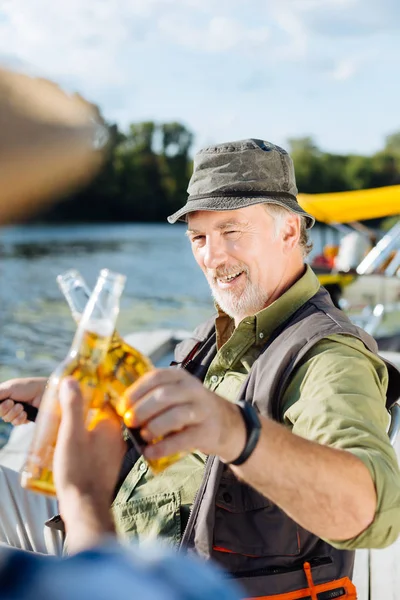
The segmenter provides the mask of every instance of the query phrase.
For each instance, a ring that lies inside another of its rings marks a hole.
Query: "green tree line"
[[[185,202],[187,185],[192,169],[192,151],[194,136],[185,126],[177,122],[159,123],[150,121],[131,124],[127,132],[121,132],[116,125],[109,126],[110,140],[106,160],[100,174],[88,187],[54,205],[38,218],[42,221],[56,222],[77,221],[152,222],[164,220]],[[306,193],[335,192],[400,184],[400,132],[387,136],[383,149],[371,156],[357,155],[342,155],[325,152],[316,146],[311,137],[288,139],[288,148],[294,160],[299,191]]]

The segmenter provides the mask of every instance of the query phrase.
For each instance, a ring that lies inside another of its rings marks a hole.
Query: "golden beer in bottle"
[[[106,356],[111,340],[119,310],[119,299],[124,287],[125,277],[107,270],[102,270],[92,294],[79,321],[71,348],[66,358],[58,366],[50,377],[42,398],[36,423],[34,435],[29,453],[21,475],[21,486],[34,491],[50,495],[56,495],[53,477],[53,459],[61,418],[61,409],[59,401],[59,387],[63,377],[72,376],[78,381],[84,401],[84,409],[87,426],[94,423],[105,405],[109,400],[101,385],[100,377],[102,364]]]
[[[101,365],[101,382],[104,390],[110,394],[111,402],[115,405],[124,394],[127,388],[141,376],[153,368],[151,361],[147,357],[127,343],[118,333],[114,330],[108,351]],[[78,271],[71,269],[57,277],[57,281],[61,290],[65,297],[75,321],[79,322],[91,292]],[[159,473],[184,456],[183,452],[157,459],[148,460],[148,464],[154,473]],[[141,453],[146,444],[141,437],[138,429],[126,429],[127,433],[137,450]]]

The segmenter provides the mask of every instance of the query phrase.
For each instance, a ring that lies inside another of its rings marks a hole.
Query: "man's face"
[[[229,211],[200,211],[188,214],[188,236],[191,242],[194,257],[207,278],[214,298],[223,311],[235,319],[236,324],[245,317],[256,313],[264,308],[279,295],[278,291],[285,277],[285,273],[291,253],[298,240],[298,217],[289,214],[280,232],[276,234],[275,222],[263,205],[259,204],[241,209]]]

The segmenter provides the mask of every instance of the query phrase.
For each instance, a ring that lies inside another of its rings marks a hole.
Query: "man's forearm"
[[[284,510],[290,517],[306,529],[323,538],[334,540],[346,540],[354,537],[363,531],[373,520],[376,508],[376,494],[374,484],[367,467],[351,453],[327,447],[304,439],[291,433],[283,426],[271,420],[262,418],[262,429],[259,442],[251,457],[241,467],[231,467],[237,475]]]

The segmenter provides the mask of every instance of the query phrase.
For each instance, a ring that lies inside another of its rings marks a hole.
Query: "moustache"
[[[228,277],[235,274],[240,273],[244,273],[247,275],[249,274],[249,270],[247,266],[243,264],[237,264],[231,267],[219,267],[214,270],[207,270],[207,278],[211,281],[216,282],[220,278]]]

